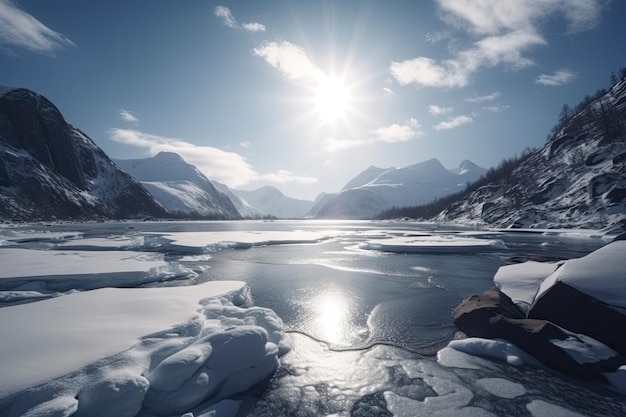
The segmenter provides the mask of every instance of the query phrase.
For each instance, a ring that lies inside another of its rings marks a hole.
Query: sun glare
[[[327,76],[323,76],[319,78],[317,87],[315,91],[315,105],[323,123],[333,123],[339,119],[344,117],[348,109],[350,102],[350,97],[349,90],[342,80]]]

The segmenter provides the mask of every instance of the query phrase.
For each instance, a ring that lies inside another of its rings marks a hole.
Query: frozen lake
[[[59,296],[79,290],[113,286],[164,287],[198,285],[211,281],[243,281],[249,289],[249,304],[273,310],[284,321],[284,329],[291,340],[292,350],[280,358],[280,366],[271,380],[236,398],[241,401],[237,415],[266,416],[418,416],[422,415],[461,416],[626,416],[626,398],[612,392],[601,384],[579,380],[531,366],[514,367],[500,361],[459,354],[453,357],[437,357],[437,353],[458,336],[450,313],[465,297],[493,286],[493,277],[500,266],[527,260],[550,261],[582,256],[608,243],[599,237],[585,234],[530,233],[474,230],[400,222],[292,221],[246,222],[158,222],[9,226],[0,228],[0,253],[3,269],[0,273],[0,300],[4,307]],[[69,260],[60,273],[46,273],[45,256],[54,256],[63,252]],[[89,269],[100,262],[110,265],[106,272]],[[22,272],[29,258],[32,265],[30,275]]]

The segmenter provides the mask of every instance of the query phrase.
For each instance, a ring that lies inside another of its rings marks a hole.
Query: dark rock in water
[[[626,359],[585,336],[577,335],[545,320],[531,319],[526,318],[509,297],[495,289],[471,296],[455,309],[453,315],[456,326],[468,336],[492,339],[504,339],[514,344],[550,368],[584,378],[605,380],[601,373],[615,371],[618,367],[626,363]],[[590,356],[582,360],[572,355],[572,349],[567,349],[568,346],[574,346],[578,349],[586,350]],[[596,352],[600,346],[603,352]],[[596,359],[594,353],[598,354]]]
[[[626,338],[623,333],[623,329],[626,329],[626,315],[620,313],[616,307],[608,305],[584,293],[561,281],[557,281],[539,297],[535,299],[528,312],[528,318],[533,318],[547,320],[573,332],[587,335],[607,345],[622,355],[626,356]]]

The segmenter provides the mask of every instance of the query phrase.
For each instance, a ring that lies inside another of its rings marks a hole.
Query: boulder
[[[624,256],[626,252],[626,240],[617,240],[583,257],[567,261],[551,275],[542,282],[535,298],[528,311],[527,318],[547,320],[570,331],[587,335],[609,346],[626,357],[626,341],[622,329],[626,329],[626,262]]]
[[[621,354],[626,356],[626,339],[621,329],[626,329],[626,315],[622,314],[612,306],[603,303],[597,299],[586,294],[559,280],[537,299],[531,306],[528,313],[529,318],[541,319],[550,321],[573,332],[585,334],[606,344]]]
[[[626,363],[626,359],[605,345],[589,337],[571,332],[545,320],[523,318],[523,314],[510,298],[495,288],[479,294],[473,295],[456,308],[453,313],[454,321],[458,328],[470,337],[476,337],[492,339],[504,339],[514,344],[550,368],[584,378],[604,380],[603,372],[613,372]]]

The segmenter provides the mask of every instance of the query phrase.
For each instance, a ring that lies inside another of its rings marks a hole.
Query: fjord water
[[[582,381],[531,366],[515,367],[493,360],[475,358],[459,367],[440,365],[435,354],[458,336],[450,313],[465,297],[493,286],[493,276],[500,266],[529,259],[551,261],[582,256],[607,243],[599,238],[553,236],[537,233],[511,233],[481,232],[480,238],[501,239],[508,249],[466,253],[392,253],[364,249],[358,244],[373,238],[385,238],[385,232],[420,233],[473,233],[477,230],[401,222],[256,221],[252,222],[183,222],[111,223],[91,225],[54,225],[55,230],[79,230],[89,237],[136,233],[243,231],[262,234],[271,231],[324,231],[329,238],[318,243],[269,244],[241,249],[214,246],[206,263],[209,268],[192,282],[168,281],[151,285],[187,285],[212,280],[242,280],[250,289],[251,300],[255,305],[272,309],[281,317],[293,342],[293,350],[282,358],[280,368],[268,383],[243,397],[247,402],[240,415],[267,416],[293,416],[462,415],[466,416],[519,415],[532,416],[625,415],[626,399],[595,382]],[[174,261],[184,255],[169,248],[165,258]]]

